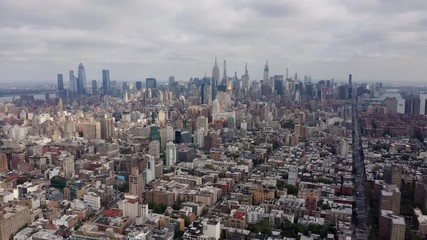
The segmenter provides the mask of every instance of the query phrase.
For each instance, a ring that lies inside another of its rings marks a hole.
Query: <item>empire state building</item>
[[[214,101],[216,99],[217,95],[217,88],[218,82],[220,79],[220,72],[219,67],[217,63],[217,59],[215,56],[215,63],[212,70],[212,101]]]

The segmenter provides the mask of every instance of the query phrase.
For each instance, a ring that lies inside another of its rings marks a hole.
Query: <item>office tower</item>
[[[351,99],[353,96],[353,89],[352,78],[352,74],[349,74],[349,78],[348,83],[349,81],[348,86],[348,99]]]
[[[405,106],[404,113],[407,114],[412,114],[413,111],[412,106],[413,108],[412,99],[405,99]]]
[[[175,133],[175,138],[174,142],[177,144],[179,144],[183,143],[182,133],[181,130],[176,130]]]
[[[284,83],[283,79],[283,75],[274,75],[273,80],[274,78],[274,89],[277,95],[284,95],[283,83]]]
[[[159,127],[154,124],[152,124],[150,128],[150,131],[149,140],[152,141],[158,140],[160,143],[161,139],[159,129]]]
[[[427,115],[427,98],[425,101],[425,108],[424,115]]]
[[[226,66],[226,60],[224,60],[223,63],[223,77],[221,83],[223,85],[227,86],[228,80]]]
[[[397,114],[397,112],[398,102],[396,98],[394,96],[393,98],[387,97],[384,101],[385,106],[388,112],[392,114]]]
[[[405,234],[406,226],[404,218],[400,216],[395,215],[391,212],[392,211],[382,210],[380,214],[379,221],[379,236],[381,239],[388,240],[404,240],[405,238]]]
[[[348,86],[346,85],[341,85],[337,87],[337,99],[339,99],[343,100],[348,99]]]
[[[96,80],[92,80],[91,86],[92,88],[92,95],[96,95],[97,93],[98,88],[97,85],[97,81]]]
[[[110,93],[110,79],[109,70],[102,70],[102,86],[103,92],[102,90],[103,95],[109,95]]]
[[[290,79],[289,78],[289,63],[288,61],[286,68],[286,73],[285,71],[286,76],[286,80]]]
[[[246,74],[242,75],[241,79],[242,83],[242,88],[246,91],[248,91],[250,87],[249,82],[250,80],[248,72],[247,63],[245,63],[245,73]]]
[[[87,86],[86,79],[85,70],[83,65],[81,62],[78,67],[78,71],[77,86],[77,94],[80,95],[85,95],[86,93],[86,84]]]
[[[123,82],[122,85],[122,91],[123,93],[130,90],[129,86],[127,82]]]
[[[263,82],[266,83],[268,83],[269,79],[270,79],[269,74],[269,70],[268,61],[267,59],[264,69],[263,78]]]
[[[58,74],[57,77],[57,89],[58,91],[62,91],[64,90],[63,75],[64,74]]]
[[[141,81],[137,81],[136,84],[136,90],[139,91],[142,89],[142,82]]]
[[[156,89],[157,87],[156,79],[154,78],[146,78],[146,88],[149,89]]]
[[[74,93],[73,94],[77,93],[77,79],[74,74],[73,70],[70,70],[69,73],[70,88],[70,92]]]
[[[219,67],[217,63],[217,59],[215,56],[215,63],[212,70],[212,100],[213,102],[216,98],[217,94],[217,86],[220,79],[220,72]]]
[[[166,145],[166,165],[167,167],[174,166],[176,163],[176,145],[172,142],[168,142]]]
[[[418,97],[417,97],[412,100],[412,114],[415,115],[420,115],[421,101],[422,100]]]
[[[200,86],[200,102],[201,104],[205,104],[205,85],[203,82]]]

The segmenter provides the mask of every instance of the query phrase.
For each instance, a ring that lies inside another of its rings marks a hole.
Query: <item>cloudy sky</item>
[[[237,72],[240,77],[244,70],[244,63],[247,62],[251,79],[261,80],[265,61],[269,60],[270,74],[283,74],[288,61],[292,75],[297,71],[300,77],[308,73],[314,79],[346,79],[348,73],[353,73],[354,80],[383,81],[397,82],[402,81],[426,81],[427,71],[427,0],[419,0],[217,0],[75,0],[69,1],[47,0],[0,0],[0,84],[13,82],[46,81],[56,82],[56,73],[63,73],[68,84],[68,70],[76,70],[80,61],[85,65],[87,78],[101,80],[101,69],[109,69],[112,80],[134,81],[154,77],[162,81],[173,75],[179,80],[187,80],[193,76],[211,75],[214,58],[218,56],[222,75],[222,60],[226,58],[229,75]]]

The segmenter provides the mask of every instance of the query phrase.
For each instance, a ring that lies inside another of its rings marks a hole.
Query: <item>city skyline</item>
[[[239,77],[244,73],[244,65],[247,61],[251,80],[262,80],[265,61],[269,61],[270,74],[284,74],[288,61],[290,65],[290,74],[297,72],[299,76],[310,75],[315,79],[330,79],[345,80],[348,73],[353,73],[356,78],[371,81],[396,82],[400,80],[418,82],[425,73],[422,63],[426,61],[426,16],[427,3],[420,1],[405,2],[395,1],[333,1],[324,4],[313,1],[233,1],[175,2],[157,1],[153,3],[130,1],[117,3],[113,1],[104,2],[92,1],[81,3],[50,2],[48,7],[56,10],[45,13],[46,3],[29,1],[19,2],[8,1],[0,3],[0,49],[1,71],[0,83],[55,81],[57,72],[66,75],[70,69],[75,69],[75,65],[81,62],[86,66],[87,80],[101,80],[102,69],[109,69],[113,80],[135,81],[154,76],[160,81],[166,81],[169,75],[174,75],[177,80],[185,81],[192,77],[202,76],[211,70],[216,55],[220,61],[227,60],[228,75],[232,76],[236,70]]]

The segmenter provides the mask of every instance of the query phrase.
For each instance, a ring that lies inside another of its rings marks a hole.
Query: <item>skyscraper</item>
[[[226,64],[226,60],[224,60],[223,63],[223,77],[221,85],[222,84],[228,85],[227,84],[228,79],[227,75]]]
[[[87,86],[86,79],[85,71],[84,67],[82,63],[80,63],[78,67],[78,71],[77,86],[77,94],[80,95],[84,95],[86,94],[86,90]]]
[[[267,60],[264,68],[263,79],[264,83],[267,83],[269,80],[269,71],[268,60]]]
[[[102,70],[102,83],[103,95],[109,95],[110,93],[110,79],[109,70]]]
[[[412,100],[412,114],[415,115],[420,115],[421,101],[422,100],[418,97],[417,97]]]
[[[64,90],[63,75],[64,74],[58,74],[57,77],[57,89],[58,91],[62,91]]]
[[[166,145],[166,166],[171,167],[169,166],[174,166],[176,163],[176,145],[172,142],[168,142]]]
[[[74,74],[73,70],[70,70],[69,73],[70,88],[70,92],[73,94],[75,94],[77,91],[77,79]]]
[[[351,99],[353,96],[353,89],[352,78],[352,74],[349,74],[349,78],[348,82],[349,80],[348,87],[348,99]]]
[[[405,102],[405,106],[404,113],[407,114],[412,114],[413,111],[412,106],[413,108],[412,99],[406,99]]]
[[[137,81],[135,87],[136,85],[136,90],[139,91],[142,89],[142,82],[141,81]]]
[[[148,88],[152,89],[156,89],[157,85],[156,80],[155,78],[146,78],[146,86],[147,90]]]
[[[91,86],[92,90],[92,95],[96,95],[97,93],[97,81],[96,80],[92,80]]]
[[[200,87],[200,103],[203,104],[205,103],[205,85],[203,82]]]
[[[242,85],[244,86],[242,86],[244,90],[248,91],[250,87],[249,84],[249,79],[250,79],[249,77],[247,63],[245,63],[245,73],[246,74],[242,75]]]
[[[215,56],[215,63],[212,70],[212,100],[213,102],[216,98],[217,94],[217,88],[218,82],[220,79],[220,72],[219,67],[217,63],[217,59]]]
[[[274,75],[274,89],[277,95],[283,95],[284,93],[283,84],[284,86],[283,75]]]

